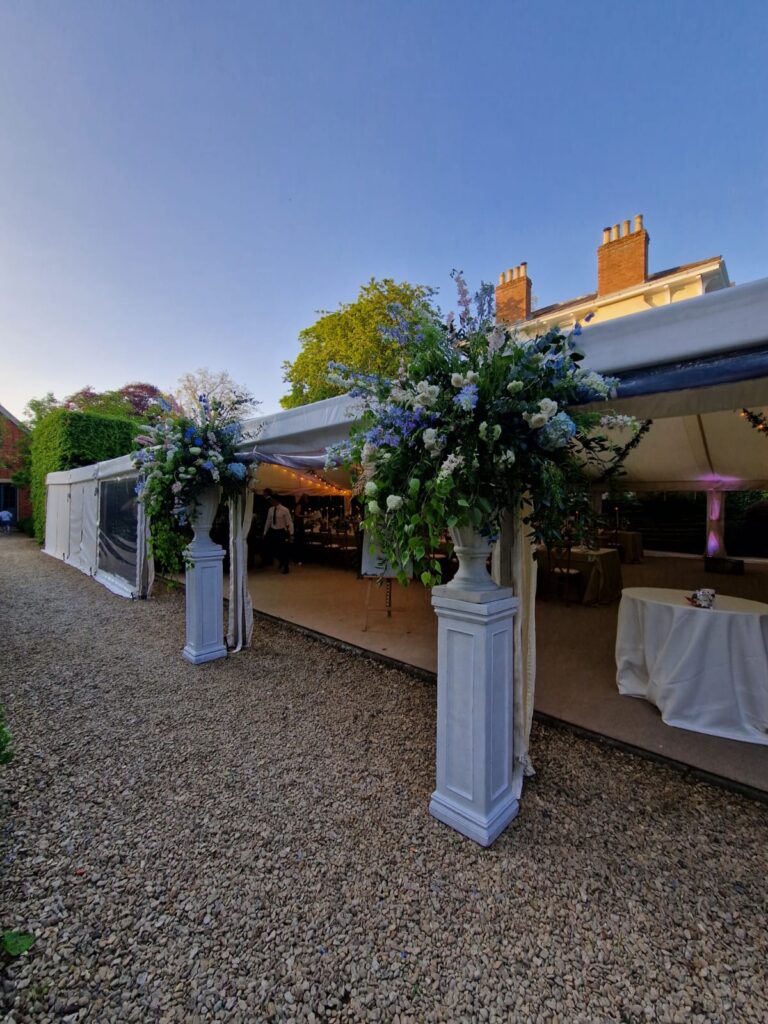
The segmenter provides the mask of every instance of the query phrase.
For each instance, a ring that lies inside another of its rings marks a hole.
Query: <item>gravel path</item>
[[[551,728],[536,727],[533,754],[540,775],[526,790],[520,817],[489,852],[428,817],[434,758],[434,685],[259,620],[253,650],[197,669],[183,662],[183,601],[178,593],[131,604],[44,555],[22,537],[0,538],[0,680],[18,753],[2,774],[3,926],[30,928],[38,937],[32,951],[3,969],[1,1007],[8,1021],[365,1021],[758,1022],[768,1019],[767,807],[681,777],[672,771]]]

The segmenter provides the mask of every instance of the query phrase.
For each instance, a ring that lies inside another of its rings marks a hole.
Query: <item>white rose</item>
[[[423,441],[426,448],[432,448],[436,445],[437,432],[435,428],[426,428],[423,433]]]
[[[451,377],[451,383],[453,387],[459,388],[463,387],[465,382],[464,378],[461,374],[457,373],[453,373]]]
[[[479,436],[482,440],[486,440],[487,432],[488,425],[486,421],[483,421],[479,426],[478,431]]]
[[[477,383],[479,379],[479,374],[473,371],[469,371],[466,375],[466,382],[469,384]]]
[[[378,487],[374,481],[368,481],[365,485],[365,492],[366,496],[370,497],[374,497],[378,491]]]
[[[380,507],[375,500],[372,500],[367,503],[367,510],[369,515],[377,515],[380,511]]]
[[[403,503],[403,498],[400,496],[391,494],[387,497],[386,501],[387,511],[395,511],[402,507]]]
[[[539,401],[539,408],[541,413],[545,416],[547,420],[554,416],[558,408],[558,403],[550,399],[546,398]]]
[[[514,395],[518,393],[523,389],[524,385],[523,381],[516,380],[511,382],[507,386],[507,390],[510,395]]]
[[[502,429],[500,425],[496,424],[493,428],[493,439],[496,440],[501,436]]]
[[[542,413],[538,413],[532,415],[529,421],[529,424],[532,429],[538,429],[544,426],[548,421],[548,417]]]

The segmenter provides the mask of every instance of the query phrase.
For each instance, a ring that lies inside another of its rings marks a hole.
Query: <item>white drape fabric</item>
[[[234,653],[251,644],[253,629],[253,609],[248,586],[247,559],[247,538],[253,516],[253,493],[247,489],[229,500],[230,569],[229,578],[229,597],[227,642],[230,652]]]
[[[511,580],[514,593],[521,601],[514,625],[514,740],[515,762],[513,769],[513,782],[517,798],[522,791],[524,778],[535,774],[529,754],[529,743],[534,707],[536,668],[536,639],[535,606],[537,575],[534,557],[535,549],[529,538],[528,528],[523,524],[519,510],[513,519],[513,541],[511,553]]]
[[[534,706],[536,667],[536,641],[535,608],[537,575],[534,557],[535,547],[529,538],[528,530],[522,522],[522,514],[519,510],[506,516],[502,526],[501,535],[494,549],[492,560],[493,578],[502,586],[511,587],[520,604],[514,621],[513,690],[514,751],[513,786],[516,799],[521,795],[524,778],[535,774],[529,754],[529,742]]]
[[[150,550],[150,518],[146,515],[143,503],[139,502],[138,507],[137,538],[137,582],[140,593],[144,593],[149,598],[154,582],[155,576],[154,560]]]

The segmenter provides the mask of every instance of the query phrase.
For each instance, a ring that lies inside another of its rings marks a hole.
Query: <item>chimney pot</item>
[[[603,244],[597,249],[598,275],[598,295],[602,296],[616,293],[645,282],[648,278],[648,234],[643,228],[643,215],[637,215],[634,220],[635,231],[631,230],[630,219],[603,230]],[[620,248],[605,244],[622,238],[623,244]]]
[[[503,272],[496,290],[496,298],[497,322],[510,324],[527,320],[531,314],[532,283],[527,274],[527,263],[523,262]]]

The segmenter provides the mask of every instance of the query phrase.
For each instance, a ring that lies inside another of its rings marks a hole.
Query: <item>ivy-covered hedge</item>
[[[44,417],[33,431],[31,443],[31,498],[33,506],[34,530],[36,539],[42,544],[45,537],[46,491],[46,477],[48,473],[72,469],[127,454],[135,448],[134,439],[139,430],[137,422],[133,420],[65,410],[55,410]]]

